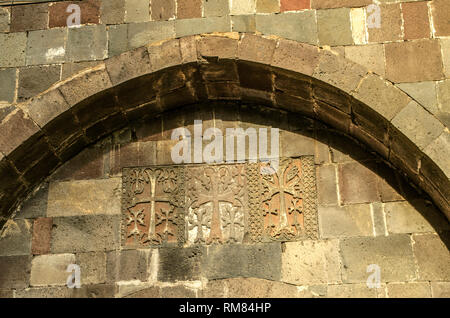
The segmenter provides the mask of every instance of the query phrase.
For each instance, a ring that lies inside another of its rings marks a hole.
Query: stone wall
[[[154,120],[144,120],[115,133],[83,151],[56,171],[23,206],[7,224],[0,239],[0,288],[4,296],[13,297],[449,297],[450,280],[448,247],[450,226],[447,221],[420,190],[415,189],[401,176],[353,140],[318,122],[274,109],[230,102],[211,105],[194,105],[165,114]],[[181,245],[153,246],[142,245],[135,247],[123,243],[123,215],[122,168],[173,164],[170,155],[171,147],[177,142],[170,139],[172,130],[181,126],[192,129],[194,119],[202,119],[204,129],[211,127],[276,127],[280,128],[280,153],[283,158],[314,156],[317,191],[317,237],[256,243],[245,240],[241,243],[197,244],[187,241]],[[81,266],[81,289],[66,288],[67,266],[73,263]],[[366,284],[368,276],[367,267],[376,263],[381,269],[381,288],[368,288]]]

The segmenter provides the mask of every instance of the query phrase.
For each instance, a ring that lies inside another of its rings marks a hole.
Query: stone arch
[[[185,37],[147,45],[108,59],[96,67],[85,70],[66,80],[60,82],[25,103],[13,105],[11,111],[0,124],[0,207],[3,223],[31,190],[59,166],[88,145],[145,114],[157,114],[184,105],[209,100],[239,100],[257,103],[294,112],[319,120],[359,140],[405,174],[431,197],[445,215],[450,218],[449,196],[449,168],[445,163],[449,133],[447,128],[415,100],[376,74],[326,49],[281,38],[235,33],[225,33]]]

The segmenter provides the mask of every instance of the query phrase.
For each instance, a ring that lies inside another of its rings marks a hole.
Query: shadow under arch
[[[266,38],[254,35],[216,34],[175,39],[136,49],[111,58],[94,68],[82,72],[53,86],[48,90],[24,103],[15,106],[0,125],[0,198],[1,224],[6,221],[31,190],[58,167],[90,144],[144,116],[154,116],[182,106],[206,101],[231,100],[258,104],[287,111],[318,120],[359,141],[400,171],[428,194],[448,219],[450,215],[449,196],[450,182],[439,162],[427,155],[426,144],[410,135],[396,120],[400,115],[402,120],[407,120],[400,111],[409,107],[422,107],[396,87],[360,66],[328,51],[310,45],[282,39]],[[431,114],[427,113],[435,126],[442,125]],[[370,93],[370,87],[376,87],[375,92]]]

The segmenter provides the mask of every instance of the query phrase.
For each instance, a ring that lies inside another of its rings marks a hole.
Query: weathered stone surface
[[[267,35],[271,34],[297,41],[312,44],[317,44],[317,26],[315,20],[315,12],[311,10],[307,11],[292,13],[288,13],[273,15],[256,15],[256,25],[257,31]]]
[[[90,252],[88,253],[80,253],[76,255],[76,264],[80,266],[81,276],[81,285],[94,284],[105,283],[107,278],[106,273],[106,254],[103,252]]]
[[[389,298],[431,298],[431,288],[429,282],[411,282],[409,283],[391,283],[387,284],[387,291]]]
[[[150,1],[146,0],[125,0],[125,21],[126,23],[135,22],[145,22],[150,20]]]
[[[204,15],[205,17],[216,16],[224,16],[229,14],[229,2],[227,1],[215,0],[210,0],[208,1],[203,1],[204,11]]]
[[[0,299],[7,298],[14,298],[15,292],[14,290],[8,290],[4,289],[6,290],[0,290]]]
[[[30,286],[38,286],[59,285],[61,286],[66,285],[67,279],[70,274],[66,271],[69,264],[75,264],[75,254],[59,254],[55,255],[43,255],[34,257],[31,266],[31,273]]]
[[[175,33],[177,38],[192,35],[205,33],[220,32],[231,32],[231,17],[227,16],[201,18],[187,19],[175,20]]]
[[[281,243],[266,243],[268,244],[244,245],[214,245],[209,247],[205,262],[205,276],[209,279],[219,279],[237,277],[251,277],[275,280],[280,279],[281,263]]]
[[[48,287],[28,288],[16,291],[15,298],[68,298],[70,295],[70,289],[66,286],[56,286],[52,287]],[[71,275],[67,272],[67,276]]]
[[[42,66],[22,68],[19,69],[18,95],[17,97],[19,102],[24,101],[46,90],[53,84],[60,79],[61,66],[51,65],[53,66]]]
[[[179,19],[198,18],[202,17],[202,0],[178,0],[177,3],[177,18]]]
[[[112,298],[115,296],[116,288],[115,284],[93,284],[89,285],[82,285],[80,289],[75,288],[70,291],[70,296],[68,297],[75,298]]]
[[[386,68],[386,78],[394,82],[414,82],[436,80],[443,79],[442,57],[439,42],[439,40],[424,40],[412,41],[401,43],[391,43],[385,44]]]
[[[230,14],[233,15],[251,14],[255,13],[256,9],[256,4],[255,0],[243,0],[239,1],[232,1],[230,4]]]
[[[40,127],[44,127],[48,123],[60,115],[69,108],[69,105],[67,104],[59,90],[54,89],[47,92],[43,94],[30,99],[27,103],[23,104],[23,108]],[[33,74],[31,80],[36,80]],[[31,69],[30,71],[36,71]],[[37,73],[38,76],[41,73]]]
[[[23,255],[19,256],[0,256],[0,289],[20,289],[29,286],[30,273],[31,269],[31,256],[27,255]]]
[[[67,217],[58,217],[53,219],[52,240],[52,244],[51,249],[52,253],[77,252],[102,251],[113,250],[119,247],[119,228],[120,216],[98,215],[91,215],[89,216]]]
[[[326,165],[317,167],[316,171],[317,175],[318,203],[321,205],[337,204],[337,194],[336,169],[334,165]]]
[[[448,282],[431,282],[431,286],[432,296],[434,298],[449,298],[450,296],[450,283]]]
[[[27,36],[26,32],[19,32],[15,33],[0,33],[0,46],[2,49],[2,54],[0,57],[0,67],[12,67],[21,66],[25,65],[25,61],[26,57],[25,52],[26,50]]]
[[[238,58],[242,60],[247,60],[261,63],[266,64],[270,64],[274,50],[278,43],[275,40],[248,34],[250,35],[244,35],[239,44]]]
[[[436,234],[419,234],[413,235],[413,240],[414,244],[413,246],[414,254],[418,264],[418,275],[420,280],[439,281],[445,281],[449,279],[450,275],[450,255],[448,251],[449,232],[443,232],[440,236]]]
[[[20,211],[18,211],[15,218],[18,219],[25,219],[29,218],[32,219],[40,217],[44,217],[46,215],[47,205],[48,183],[43,183],[32,193],[30,198],[29,198],[23,203]]]
[[[155,22],[132,23],[128,24],[128,48],[131,49],[140,47],[148,44],[154,42],[169,39],[175,37],[175,21],[157,21]],[[179,20],[182,21],[187,21],[185,20]]]
[[[409,40],[411,39],[430,38],[430,29],[428,13],[428,9],[427,2],[407,2],[402,4],[402,12],[404,23],[404,38]]]
[[[9,32],[10,28],[10,9],[8,8],[1,8],[0,11],[0,32]]]
[[[31,222],[27,220],[9,220],[5,225],[2,231],[0,238],[0,256],[25,255],[30,254],[31,248]]]
[[[6,69],[0,70],[0,102],[7,102],[11,103],[13,102],[15,97],[16,77],[16,69],[10,68],[11,69]]]
[[[148,285],[144,287],[145,286],[137,286],[135,287],[127,285],[119,285],[119,290],[118,295],[116,295],[117,299],[118,297],[131,298],[160,298],[161,296],[161,288],[158,286],[154,286],[148,287]]]
[[[23,5],[19,6],[15,6],[11,8],[11,17],[10,32],[19,32],[35,30],[43,29],[47,29],[48,19],[48,3],[40,3],[42,4]]]
[[[343,273],[343,281],[349,283],[366,282],[368,277],[367,268],[370,264],[375,264],[379,266],[381,270],[381,282],[409,281],[416,278],[416,268],[413,256],[411,242],[409,235],[399,235],[380,236],[373,238],[365,238],[361,237],[349,238],[341,240],[340,245],[340,252],[342,257]]]
[[[314,155],[314,139],[310,137],[300,134],[287,131],[280,131],[280,152],[282,157],[295,157],[309,155]]]
[[[155,21],[160,20],[168,20],[175,17],[176,6],[175,1],[176,0],[152,0],[151,3],[151,19]]]
[[[377,290],[368,288],[364,282],[363,284],[348,284],[332,285],[328,285],[327,290],[327,297],[332,298],[377,298]]]
[[[158,45],[152,45],[148,46],[148,52],[152,69],[152,71],[157,71],[166,68],[182,64],[182,59],[179,40],[170,40]]]
[[[350,9],[346,8],[339,8],[341,9],[323,10],[317,10],[317,17],[319,45],[328,45],[332,46],[341,45],[349,45],[353,44],[352,32],[350,20]]]
[[[74,13],[74,10],[69,10],[68,6],[72,3],[78,5],[80,9],[80,24],[98,24],[100,16],[100,5],[101,5],[99,0],[85,0],[80,2],[67,2],[51,3],[49,6],[49,24],[48,22],[50,28],[59,27],[67,27],[69,23],[74,23],[74,19],[69,19],[70,15]]]
[[[234,32],[256,33],[256,20],[255,15],[241,15],[237,16],[231,16],[232,30]]]
[[[280,0],[280,8],[282,12],[287,11],[296,11],[301,10],[308,9],[312,8],[310,4],[311,0]]]
[[[67,29],[53,29],[51,30],[42,30],[29,32],[28,37],[26,55],[26,61],[27,65],[47,64],[51,64],[65,61],[65,42],[67,35]]]
[[[32,254],[37,255],[50,253],[51,243],[51,233],[53,222],[52,218],[38,218],[34,221],[33,225],[32,248]]]
[[[384,236],[388,235],[387,230],[386,218],[384,208],[382,203],[381,202],[371,203],[371,207],[373,215],[374,231],[374,235],[377,236],[384,235]]]
[[[345,46],[345,57],[353,61],[354,62],[364,66],[369,70],[381,76],[385,76],[384,51],[383,46],[379,44],[375,44],[371,45],[365,45],[349,46]]]
[[[450,78],[450,39],[448,39],[442,38],[441,40],[440,38],[440,43],[442,51],[442,59],[444,67],[445,76],[446,78]]]
[[[377,186],[377,176],[371,170],[359,163],[347,163],[338,166],[340,200],[342,204],[363,203],[375,202],[379,201],[379,196]]]
[[[337,240],[329,240],[325,241],[314,241],[292,242],[284,243],[285,247],[282,254],[282,263],[281,280],[287,283],[299,285],[309,285],[327,283],[341,283],[341,277],[340,260]]]
[[[450,156],[449,158],[450,153],[449,149],[450,141],[450,134],[444,131],[440,136],[433,141],[424,149],[424,153],[429,156],[431,160],[439,166],[447,177],[448,179],[450,176]]]
[[[297,72],[307,75],[312,75],[319,62],[319,51],[316,47],[305,44],[297,43],[293,41],[284,40],[280,40],[278,46],[275,50],[272,61],[271,65],[276,67],[283,68]]]
[[[450,9],[450,2],[443,0],[436,0],[431,3],[431,11],[433,20],[433,24],[436,31],[435,34],[437,36],[450,36],[450,23],[448,17],[448,13]]]
[[[185,286],[171,286],[167,287],[162,287],[161,290],[161,297],[164,298],[195,298],[196,296],[196,291],[192,289]]]
[[[356,98],[368,105],[377,112],[388,120],[390,120],[412,100],[407,95],[393,85],[382,79],[375,74],[371,74],[364,79],[360,85],[355,95]]]
[[[111,57],[124,53],[128,50],[128,24],[120,24],[118,25],[111,25],[107,27],[108,41],[108,56]]]
[[[198,56],[203,58],[212,57],[217,57],[221,59],[235,59],[238,51],[238,43],[237,39],[222,37],[209,36],[207,37],[203,37],[199,40],[197,44],[197,48]]]
[[[311,0],[311,8],[316,9],[338,8],[339,7],[358,7],[368,5],[372,3],[372,0],[341,0],[338,2],[334,0]],[[380,2],[384,2],[384,0],[383,1]]]
[[[279,282],[255,278],[234,278],[230,279],[226,279],[222,281],[226,287],[227,292],[226,297],[233,298],[286,298],[298,297],[298,290],[297,286],[292,285]]]
[[[197,280],[202,277],[204,266],[204,260],[207,255],[206,248],[202,247],[176,248],[167,247],[159,249],[159,261],[157,273],[157,277],[158,281],[168,282],[179,281]]]
[[[440,110],[448,112],[450,112],[450,80],[445,80],[436,83],[437,89],[437,94],[438,102]]]
[[[111,79],[112,83],[115,85],[124,82],[128,80],[151,72],[152,69],[150,61],[148,52],[146,48],[140,48],[122,54],[122,55],[111,58],[106,61],[106,67]]]
[[[413,98],[423,106],[429,111],[434,114],[438,111],[438,104],[437,97],[436,82],[432,81],[423,81],[425,82],[409,83],[400,83],[395,86],[397,86]]]
[[[259,13],[275,13],[280,12],[280,2],[277,0],[257,0],[256,3],[256,12]]]
[[[121,180],[117,178],[97,180],[86,180],[72,181],[54,182],[50,183],[48,198],[47,214],[49,217],[66,216],[76,216],[104,214],[109,215],[120,214],[121,205],[120,198]]]
[[[402,23],[401,8],[399,3],[393,3],[389,4],[383,4],[379,5],[380,10],[381,14],[381,28],[374,27],[372,28],[368,28],[368,38],[369,42],[378,42],[397,41],[402,39]],[[371,15],[378,13],[372,9]]]
[[[397,128],[421,149],[425,148],[428,145],[442,133],[445,127],[432,115],[416,102],[412,101],[395,116],[392,121],[392,124]]]
[[[326,238],[346,237],[357,236],[373,236],[373,223],[371,215],[370,204],[359,204],[357,205],[351,205],[342,207],[336,206],[327,206],[329,207],[319,206],[319,221],[321,237]]]
[[[105,25],[90,25],[77,28],[70,28],[68,31],[68,35],[66,53],[67,59],[70,61],[78,61],[101,60],[106,58],[108,54],[107,36],[106,27]]]
[[[122,251],[112,251],[107,254],[107,261],[106,265],[107,279],[108,282],[137,280],[144,281],[148,281],[148,268],[150,264],[150,250],[124,250]]]
[[[106,1],[102,1],[100,10],[101,12],[101,22],[108,25],[113,24],[120,24],[124,22],[125,18],[125,0],[108,0]]]
[[[97,66],[101,64],[101,62],[97,61],[86,61],[84,62],[70,62],[62,64],[61,79],[62,80],[64,80],[80,72],[91,68],[95,68]]]

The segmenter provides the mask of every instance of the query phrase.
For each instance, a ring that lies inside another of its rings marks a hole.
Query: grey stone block
[[[28,255],[22,255],[20,256],[4,256],[0,257],[0,289],[21,289],[29,286],[30,273],[31,269],[31,261],[32,257]]]
[[[64,62],[66,53],[65,47],[65,43],[67,35],[67,28],[58,28],[56,29],[42,30],[29,32],[28,37],[26,56],[26,61],[27,65],[50,64]]]
[[[0,102],[7,102],[12,103],[14,100],[15,95],[16,77],[16,69],[12,68],[8,69],[6,69],[0,70]]]
[[[231,32],[231,21],[229,16],[223,16],[221,17],[198,18],[192,19],[184,19],[175,21],[175,29],[176,37],[181,37],[205,33],[220,32]]]
[[[128,49],[132,49],[147,45],[147,44],[158,41],[173,38],[175,37],[174,21],[156,21],[154,22],[132,23],[128,24]]]
[[[0,239],[0,256],[26,255],[30,254],[31,250],[31,235],[32,223],[28,220],[10,220],[4,225],[6,226],[2,229],[2,233]]]
[[[150,262],[150,250],[124,250],[122,251],[112,251],[107,254],[107,263],[106,267],[107,275],[107,283],[113,282],[134,280],[147,281],[148,278],[147,269]]]
[[[201,278],[204,261],[206,254],[206,247],[172,248],[168,247],[159,249],[159,261],[158,276],[157,274],[158,281],[178,281],[197,280]]]
[[[2,49],[2,53],[0,56],[0,67],[10,67],[21,66],[25,65],[25,52],[26,48],[27,36],[25,32],[20,32],[16,33],[0,34],[0,48]]]
[[[105,25],[89,25],[76,28],[70,28],[68,32],[67,49],[67,60],[72,61],[78,61],[99,60],[106,59],[108,51],[107,42],[107,34]]]

